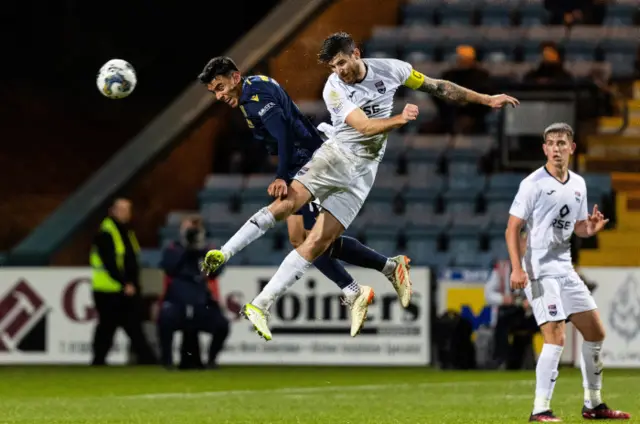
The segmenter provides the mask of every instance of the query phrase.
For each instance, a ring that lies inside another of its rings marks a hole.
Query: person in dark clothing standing
[[[574,79],[572,74],[565,69],[561,55],[558,46],[555,42],[548,41],[541,44],[541,50],[542,60],[538,66],[526,73],[523,79],[525,83],[548,84],[567,84],[572,83]]]
[[[98,323],[95,329],[93,344],[93,356],[92,365],[105,365],[108,352],[112,347],[114,335],[118,327],[122,327],[130,339],[139,364],[152,364],[158,362],[142,331],[142,307],[139,276],[140,272],[138,260],[139,245],[134,233],[129,226],[131,218],[131,204],[129,200],[120,198],[115,200],[109,211],[109,216],[103,220],[93,242],[90,257],[90,263],[93,270],[92,282],[93,296],[98,315]]]
[[[201,271],[200,263],[211,246],[205,246],[205,231],[199,217],[186,217],[181,224],[181,240],[174,242],[163,250],[161,265],[166,274],[164,294],[160,301],[160,309],[157,328],[161,349],[161,363],[168,368],[173,367],[172,350],[173,333],[181,330],[183,334],[183,345],[182,354],[201,355],[193,339],[200,331],[212,334],[212,340],[209,348],[207,368],[217,368],[217,358],[229,333],[229,322],[213,297],[209,285],[209,278],[215,279],[222,271],[222,267],[208,276]],[[190,348],[184,348],[188,343]]]

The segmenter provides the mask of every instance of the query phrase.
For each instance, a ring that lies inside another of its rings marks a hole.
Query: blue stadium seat
[[[431,25],[433,21],[433,17],[439,2],[435,0],[428,3],[409,3],[403,6],[402,11],[402,19],[404,25]]]
[[[635,60],[636,54],[640,41],[638,40],[633,41],[621,39],[608,39],[603,43],[603,47],[605,54],[605,59],[607,62],[611,62],[614,75],[630,75],[633,71],[633,64]]]
[[[287,242],[282,250],[275,250],[275,238],[270,238],[265,235],[247,246],[243,250],[244,263],[248,265],[261,266],[268,266],[283,260],[287,253],[291,250],[291,246]]]
[[[422,222],[422,216],[432,215],[436,213],[436,204],[437,196],[435,195],[432,197],[422,197],[418,199],[414,199],[413,198],[411,202],[407,202],[406,211],[405,215],[406,215],[408,220],[412,222]]]
[[[477,254],[480,248],[480,235],[472,234],[447,233],[448,241],[448,252],[453,255],[470,254]]]
[[[488,183],[488,191],[500,191],[504,190],[515,194],[517,191],[522,180],[526,178],[527,174],[521,173],[505,172],[492,174],[489,178]]]
[[[422,181],[440,177],[437,175],[439,166],[437,157],[430,159],[424,159],[420,161],[413,161],[409,160],[407,166],[407,171],[410,178],[409,182]]]
[[[472,24],[472,17],[474,9],[474,6],[472,2],[461,1],[457,3],[448,2],[440,8],[438,12],[440,17],[441,25],[444,26],[467,27]]]
[[[357,216],[350,226],[345,231],[343,234],[354,238],[359,238],[365,231],[367,227],[367,223],[366,220],[360,218],[360,216]]]
[[[504,2],[494,3],[485,4],[482,8],[482,26],[506,27],[510,25],[510,15],[512,12],[512,8],[508,5],[504,4]]]
[[[587,188],[588,194],[589,197],[593,193],[598,193],[602,195],[606,195],[611,194],[612,190],[612,184],[611,175],[607,173],[586,173],[582,175],[584,177]]]
[[[403,45],[402,39],[398,38],[380,38],[376,37],[367,41],[364,46],[364,50],[367,56],[371,56],[375,54],[381,54],[382,57],[397,57],[399,47]]]
[[[405,195],[408,194],[412,198],[420,198],[421,194],[420,191],[424,191],[426,196],[430,197],[432,193],[442,193],[446,187],[446,181],[441,175],[425,175],[427,179],[421,179],[422,173],[417,171],[415,174],[411,171],[410,177],[403,191]]]
[[[612,76],[615,77],[626,78],[633,74],[635,69],[632,61],[622,58],[626,55],[617,55],[611,54],[608,59],[611,64],[612,68]]]
[[[582,40],[570,39],[563,42],[565,53],[564,57],[566,61],[592,61],[596,59],[595,55],[595,51],[599,44],[597,40]]]
[[[457,214],[474,215],[476,208],[476,204],[478,196],[485,188],[485,180],[484,176],[476,176],[464,178],[457,176],[449,178],[448,190],[444,193],[444,197],[446,205],[446,211],[450,213]]]
[[[228,197],[229,195],[239,193],[243,187],[243,178],[241,175],[231,174],[210,174],[205,178],[204,187],[204,192],[211,192],[223,197]]]
[[[179,225],[165,225],[160,228],[158,232],[159,239],[165,241],[169,241],[178,240],[180,237],[180,229]]]
[[[457,190],[459,191],[449,191],[444,194],[445,204],[446,204],[445,209],[448,213],[470,215],[474,215],[476,210],[477,200],[477,194],[470,192]]]
[[[601,212],[603,208],[603,201],[607,198],[612,195],[613,192],[610,174],[602,173],[586,173],[583,175],[587,188],[587,200],[588,212],[591,213],[594,205],[598,204]]]
[[[384,255],[390,256],[394,256],[397,251],[398,233],[398,229],[390,227],[370,226],[365,229],[364,233],[366,240],[366,244],[373,249]]]
[[[502,260],[509,259],[509,256],[504,235],[504,231],[501,239],[497,238],[493,239],[490,239],[490,253],[492,257],[496,260]]]
[[[398,163],[392,160],[390,160],[385,156],[382,161],[379,165],[376,177],[376,183],[380,179],[388,178],[397,175],[398,167]]]
[[[367,202],[382,203],[386,203],[390,205],[398,194],[402,192],[404,185],[393,186],[391,187],[385,186],[381,186],[377,185],[378,181],[376,183],[372,188],[367,198]],[[383,182],[383,179],[378,180]]]
[[[479,161],[483,153],[479,150],[473,149],[454,149],[449,151],[447,155],[448,159],[448,175],[451,177],[455,177],[460,179],[471,178],[475,178],[479,170]]]
[[[140,263],[141,267],[148,268],[159,268],[162,257],[162,249],[141,249],[140,254]]]
[[[410,208],[407,212],[407,231],[412,234],[416,231],[436,231],[439,233],[445,231],[451,224],[451,216],[444,214],[442,215],[430,213],[426,213],[427,211],[424,204],[422,207],[414,207],[414,205],[409,205]]]
[[[486,269],[491,267],[494,261],[494,257],[491,252],[486,252],[482,253],[478,252],[474,253],[469,253],[466,252],[454,255],[453,261],[455,266],[469,268],[482,268]]]
[[[523,45],[525,56],[525,61],[530,62],[538,62],[541,55],[540,47],[542,42],[552,41],[562,45],[568,33],[566,27],[562,26],[536,26],[528,29],[523,40]]]
[[[508,221],[509,213],[510,208],[513,201],[511,197],[504,200],[499,199],[497,200],[488,200],[486,206],[486,215],[490,217],[492,223],[498,223],[504,227]]]
[[[358,220],[363,220],[367,222],[376,221],[381,220],[379,221],[389,220],[394,214],[392,200],[386,199],[388,200],[377,198],[373,199],[369,198],[360,211],[357,217]]]
[[[449,252],[459,254],[462,252],[476,252],[480,250],[480,237],[486,230],[490,220],[484,216],[473,216],[461,215],[454,218],[451,227],[448,229],[447,234],[449,241]]]
[[[207,203],[202,204],[200,211],[202,217],[205,222],[211,217],[215,220],[218,216],[225,215],[232,213],[229,203],[221,203],[217,202],[213,203]]]
[[[246,265],[245,256],[245,252],[244,250],[239,252],[230,259],[227,263],[227,265],[232,266],[239,266]]]
[[[632,26],[634,14],[638,12],[639,7],[637,3],[634,4],[630,3],[620,3],[616,4],[608,4],[607,7],[604,23],[607,26]]]
[[[541,2],[527,2],[520,5],[518,9],[522,19],[522,26],[539,26],[547,24],[548,20],[548,13],[544,7],[543,3]]]
[[[406,203],[407,207],[407,213],[434,213],[437,200],[443,192],[442,188],[437,188],[433,186],[426,186],[421,187],[417,186],[409,186],[402,195],[402,196]],[[443,180],[426,180],[426,182],[441,181]],[[412,183],[417,181],[412,180]]]
[[[443,229],[435,225],[430,226],[412,227],[406,231],[406,242],[407,240],[406,250],[415,265],[421,265],[430,264],[430,260],[438,253],[438,239],[443,232]]]
[[[243,199],[253,198],[252,199],[260,198],[264,198],[269,195],[267,195],[267,189],[269,185],[273,182],[274,178],[272,174],[253,174],[245,177],[244,188],[242,194]]]
[[[452,141],[449,136],[427,135],[429,136],[419,135],[414,135],[416,136],[407,137],[407,143],[410,147],[407,153],[407,159],[411,161],[429,161],[440,158],[446,151]]]
[[[208,245],[212,245],[216,248],[218,248],[225,244],[231,237],[236,229],[231,230],[231,229],[226,230],[212,229],[207,229],[207,237],[206,241]]]
[[[241,200],[241,208],[239,213],[246,219],[264,207],[268,206],[269,204],[273,202],[273,198],[267,195],[265,187],[265,191],[261,194],[257,193],[243,193]]]
[[[446,37],[437,44],[444,50],[445,56],[445,60],[449,60],[448,54],[451,53],[456,54],[456,48],[460,45],[468,45],[477,46],[478,42],[481,41],[481,31],[478,27],[466,26],[459,26],[459,22],[451,24],[456,28],[447,28],[450,32]],[[464,19],[469,19],[469,17],[465,17]]]
[[[435,53],[435,49],[439,41],[432,38],[433,37],[420,35],[418,36],[410,35],[403,49],[403,57],[411,63],[414,63],[424,61],[429,61],[433,60]]]
[[[389,158],[393,159],[397,159],[401,154],[408,150],[408,143],[405,142],[405,137],[396,133],[390,133],[387,140],[383,162]]]
[[[413,256],[411,256],[412,262],[417,266],[427,266],[432,269],[435,270],[441,269],[449,267],[453,265],[453,255],[448,252],[436,252],[432,254],[425,256],[416,256],[415,260]]]
[[[220,213],[210,214],[203,216],[204,224],[208,231],[212,233],[217,233],[223,231],[228,231],[228,229],[234,229],[234,231],[240,228],[252,214],[256,212],[257,210],[252,213],[231,213],[227,211]]]
[[[493,251],[495,247],[496,248],[500,248],[504,247],[505,239],[505,233],[507,226],[507,220],[502,220],[492,219],[489,226],[486,230],[486,234],[489,240],[489,249]]]

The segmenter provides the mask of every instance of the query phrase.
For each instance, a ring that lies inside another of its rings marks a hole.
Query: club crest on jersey
[[[556,316],[557,314],[557,308],[555,304],[550,304],[552,305],[548,305],[548,310],[550,315],[552,316]]]
[[[383,81],[379,81],[375,83],[375,86],[380,94],[384,94],[386,92],[386,88]]]

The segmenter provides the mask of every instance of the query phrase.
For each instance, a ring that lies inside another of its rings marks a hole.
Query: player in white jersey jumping
[[[362,59],[353,39],[346,33],[336,33],[324,41],[319,57],[321,62],[328,65],[333,72],[326,83],[323,96],[332,118],[333,133],[294,178],[285,196],[276,200],[268,207],[258,212],[220,249],[208,253],[203,264],[204,270],[213,271],[233,255],[304,205],[314,199],[319,201],[323,210],[305,241],[288,255],[270,281],[252,302],[243,306],[242,312],[253,324],[257,332],[268,341],[272,338],[267,322],[267,313],[273,302],[304,274],[314,260],[325,251],[356,217],[374,183],[378,165],[384,153],[388,132],[416,119],[418,114],[418,106],[407,104],[401,114],[391,117],[394,94],[401,85],[459,102],[473,102],[496,108],[519,104],[516,99],[502,94],[493,96],[479,94],[447,81],[431,79],[414,70],[410,64],[396,59]],[[353,298],[346,300],[350,303],[352,317],[351,336],[357,335],[365,321],[368,307],[375,295],[369,286]]]
[[[582,238],[591,237],[603,229],[608,221],[595,205],[590,216],[587,210],[587,193],[584,179],[568,169],[569,160],[576,147],[573,138],[573,129],[565,123],[555,123],[545,129],[543,136],[543,149],[547,159],[546,165],[536,170],[523,180],[510,210],[510,215],[505,235],[512,267],[511,280],[512,289],[524,289],[544,339],[544,344],[536,366],[536,388],[534,406],[529,421],[554,422],[562,421],[554,415],[550,407],[550,402],[558,374],[558,366],[565,341],[565,320],[569,319],[583,336],[581,368],[583,376],[584,400],[582,414],[585,419],[629,419],[630,414],[609,409],[601,399],[602,373],[601,351],[605,333],[596,305],[586,286],[573,269],[570,250],[570,238],[573,233]],[[529,238],[524,256],[519,243],[519,232],[525,225]]]

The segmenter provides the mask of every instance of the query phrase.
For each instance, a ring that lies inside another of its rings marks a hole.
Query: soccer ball
[[[120,99],[129,96],[135,88],[137,83],[137,76],[135,70],[131,64],[124,60],[120,59],[112,59],[105,63],[100,69],[98,73],[96,82],[99,91],[105,96],[112,99]]]

